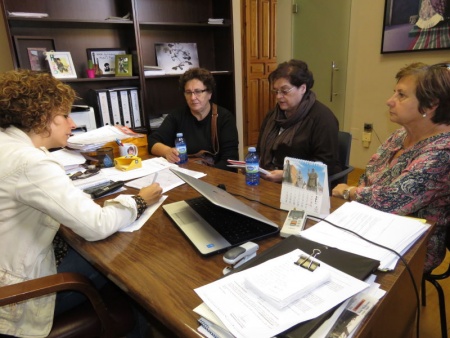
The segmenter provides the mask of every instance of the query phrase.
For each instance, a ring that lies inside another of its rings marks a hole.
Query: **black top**
[[[203,120],[198,121],[195,116],[191,113],[189,107],[185,106],[184,108],[178,109],[171,112],[164,120],[160,127],[148,136],[148,145],[150,154],[154,144],[159,142],[171,147],[175,146],[175,142],[176,134],[181,132],[186,142],[188,154],[194,154],[202,150],[213,151],[211,139],[211,122],[212,110]],[[219,141],[219,153],[216,157],[215,163],[215,167],[227,170],[234,171],[234,169],[227,167],[227,159],[239,159],[238,144],[238,133],[234,116],[231,112],[222,107],[218,106],[218,110],[217,129]]]

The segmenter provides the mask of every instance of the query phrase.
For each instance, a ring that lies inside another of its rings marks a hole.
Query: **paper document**
[[[122,171],[113,167],[111,168],[103,168],[101,171],[103,175],[113,181],[127,181],[149,175],[162,170],[177,165],[170,163],[164,159],[158,158],[151,158],[153,159],[143,160],[142,162],[142,166],[143,167],[127,171]]]
[[[328,216],[326,220],[341,227],[351,230],[369,240],[392,249],[401,254],[405,253],[408,248],[429,228],[429,224],[424,224],[417,220],[389,213],[383,212],[357,202],[353,201],[344,204]],[[379,270],[390,270],[394,269],[399,257],[390,251],[369,243],[346,231],[335,227],[323,221],[301,232],[301,236],[313,241],[363,256],[375,259],[380,261]]]
[[[160,206],[168,196],[164,195],[163,195],[158,202],[148,207],[147,208],[141,216],[135,221],[128,226],[119,230],[121,232],[132,232],[140,229],[153,214]]]
[[[247,277],[252,276],[255,272],[259,273],[261,266],[267,265],[269,275],[273,266],[291,268],[301,255],[309,255],[299,249],[297,249],[289,253],[278,257],[252,268],[233,274],[194,290],[200,297],[217,316],[234,336],[238,338],[271,337],[297,324],[316,317],[352,296],[366,288],[368,284],[344,273],[320,261],[320,269],[327,269],[331,274],[330,281],[315,289],[307,295],[292,303],[282,310],[278,309],[265,301],[250,289],[246,283]],[[295,266],[299,269],[303,267]]]
[[[126,186],[131,187],[136,189],[140,189],[153,183],[154,178],[157,173],[156,181],[154,182],[159,183],[164,193],[172,189],[185,183],[183,180],[182,180],[168,168],[165,169],[161,170],[156,173],[142,177],[132,181],[126,183]],[[199,178],[206,176],[204,173],[183,168],[177,168],[177,170],[185,173],[189,175],[194,177]]]

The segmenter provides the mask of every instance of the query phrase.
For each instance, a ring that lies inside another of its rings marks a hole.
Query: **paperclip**
[[[302,254],[299,258],[295,263],[295,264],[300,266],[310,271],[314,271],[316,268],[320,266],[320,262],[319,264],[318,262],[313,260],[314,257],[315,259],[317,255],[321,254],[321,251],[318,249],[313,249],[313,253],[307,256],[303,255]],[[306,265],[309,261],[309,265],[307,267]]]

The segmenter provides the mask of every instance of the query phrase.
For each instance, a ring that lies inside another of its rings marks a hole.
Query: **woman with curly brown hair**
[[[121,195],[105,202],[103,207],[94,202],[89,196],[74,186],[61,165],[53,159],[47,149],[67,146],[67,140],[76,126],[69,114],[76,94],[71,87],[54,78],[49,74],[23,70],[0,73],[0,142],[2,149],[0,156],[0,178],[2,182],[0,189],[0,286],[13,284],[63,271],[82,272],[98,286],[104,283],[104,278],[74,251],[70,249],[57,267],[52,243],[61,223],[89,241],[101,240],[133,222],[140,216],[147,206],[159,201],[162,190],[157,183],[142,189],[137,196]],[[56,299],[56,313],[54,295],[37,298],[9,307],[0,307],[0,333],[24,337],[47,336],[51,328],[54,314],[69,309],[84,300],[74,293],[70,293]]]

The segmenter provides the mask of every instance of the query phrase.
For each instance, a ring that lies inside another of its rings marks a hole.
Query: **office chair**
[[[99,292],[85,276],[75,273],[59,273],[57,274],[0,287],[0,307],[33,298],[61,291],[70,290],[79,292],[85,295],[88,301],[54,318],[53,327],[48,337],[57,337],[61,338],[78,337],[117,337],[124,336],[134,328],[134,319],[131,306],[124,294],[111,284],[108,284]],[[0,337],[5,336],[0,333]]]
[[[443,290],[441,286],[437,281],[450,277],[450,263],[445,272],[438,274],[426,273],[423,275],[421,289],[422,287],[422,306],[426,306],[426,287],[425,282],[427,281],[434,285],[437,291],[439,307],[440,314],[441,330],[441,334],[442,338],[448,338],[447,331],[446,314],[445,299]],[[446,240],[446,246],[450,251],[450,231],[447,231]]]
[[[342,169],[342,171],[332,175],[330,175],[328,179],[329,183],[329,188],[330,196],[332,190],[337,184],[342,183],[347,183],[348,174],[353,171],[353,167],[349,165],[352,136],[349,132],[339,131],[338,138],[338,147],[339,163]]]

